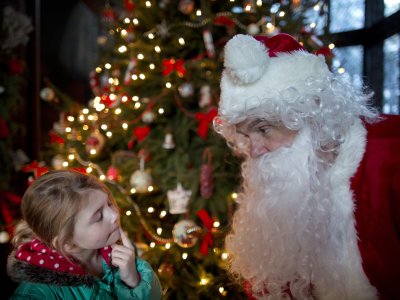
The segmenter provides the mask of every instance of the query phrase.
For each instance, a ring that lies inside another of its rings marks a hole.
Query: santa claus
[[[230,254],[229,272],[243,281],[254,299],[400,299],[400,154],[400,118],[396,116],[382,116],[367,105],[373,95],[355,89],[351,84],[330,72],[324,58],[307,52],[294,38],[286,34],[279,34],[270,38],[239,35],[232,38],[225,47],[224,71],[222,75],[219,115],[214,121],[215,130],[222,134],[235,153],[243,155],[242,175],[243,181],[237,200],[238,208],[233,218],[232,229],[226,240],[226,247]]]

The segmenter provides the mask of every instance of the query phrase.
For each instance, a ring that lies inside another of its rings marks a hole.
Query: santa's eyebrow
[[[253,121],[248,124],[247,129],[247,130],[251,130],[260,123],[266,121],[263,119],[257,119]]]

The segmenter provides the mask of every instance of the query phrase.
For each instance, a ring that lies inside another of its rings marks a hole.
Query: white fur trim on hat
[[[307,93],[308,86],[307,82],[314,79],[323,79],[332,75],[327,66],[324,57],[315,55],[302,50],[290,52],[279,52],[276,57],[269,57],[267,48],[263,43],[248,35],[237,35],[230,40],[225,47],[225,60],[224,64],[225,68],[222,75],[221,84],[221,94],[219,106],[219,115],[225,118],[234,124],[244,118],[244,114],[247,110],[264,106],[272,102],[281,101],[288,101],[281,97],[281,93],[285,90],[290,88],[300,93]]]

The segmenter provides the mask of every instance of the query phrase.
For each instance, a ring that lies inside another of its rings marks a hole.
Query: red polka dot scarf
[[[80,265],[68,259],[64,256],[60,254],[55,250],[50,248],[43,243],[37,239],[33,239],[32,241],[25,243],[20,246],[16,252],[16,259],[19,260],[24,261],[33,265],[45,268],[59,272],[63,272],[70,273],[78,275],[85,275],[89,273]],[[110,265],[111,251],[111,247],[106,247],[101,249],[100,248],[100,253],[108,265]]]

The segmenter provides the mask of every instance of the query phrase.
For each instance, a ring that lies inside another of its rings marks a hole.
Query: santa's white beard
[[[261,299],[282,299],[291,295],[296,299],[311,299],[321,293],[327,295],[333,285],[336,297],[341,290],[340,265],[340,252],[343,247],[342,233],[330,226],[332,202],[330,192],[329,167],[321,162],[315,154],[309,131],[304,129],[299,134],[290,148],[281,148],[258,159],[248,159],[242,166],[243,184],[243,192],[238,195],[239,206],[234,216],[232,231],[226,239],[226,246],[231,256],[230,271],[251,283],[253,295]]]

